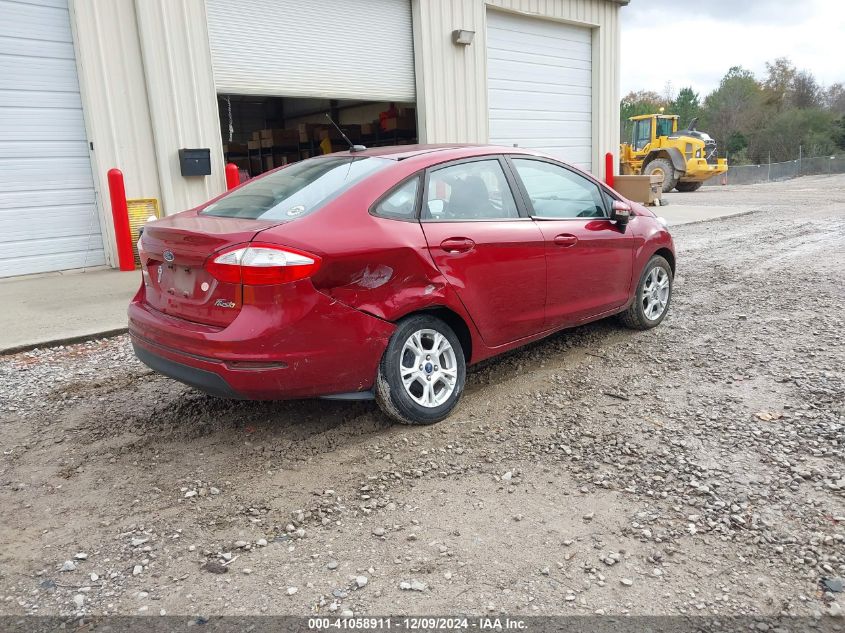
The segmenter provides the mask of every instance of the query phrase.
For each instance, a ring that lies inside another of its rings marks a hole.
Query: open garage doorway
[[[370,147],[418,143],[415,103],[398,102],[235,95],[218,95],[218,99],[224,159],[238,166],[242,180],[288,164],[314,156],[348,149],[347,144],[326,117],[327,112],[353,143]]]

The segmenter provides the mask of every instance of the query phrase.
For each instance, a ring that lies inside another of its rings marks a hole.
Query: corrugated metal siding
[[[593,144],[592,159],[595,173],[603,175],[603,154],[608,151],[618,153],[619,53],[619,4],[606,0],[413,0],[415,53],[416,57],[419,123],[422,137],[427,142],[487,142],[489,138],[487,120],[487,78],[486,6],[496,7],[504,10],[593,28],[592,49],[593,72],[592,93],[593,108],[592,133]],[[475,30],[475,38],[471,46],[455,46],[451,41],[451,32],[455,29]]]
[[[105,264],[105,260],[82,110],[67,0],[16,1],[0,0],[0,158],[0,277]]]
[[[206,0],[215,81],[218,93],[361,99],[388,101],[413,101],[415,96],[413,46],[409,0],[312,0]]]
[[[109,260],[114,263],[114,233],[106,177],[109,168],[117,168],[123,171],[127,198],[160,198],[158,176],[135,12],[134,0],[71,0],[70,8],[74,29],[88,139],[94,144],[90,154],[99,196],[103,230]]]
[[[418,124],[420,140],[431,143],[452,142],[487,142],[487,122],[486,81],[484,22],[485,9],[483,0],[413,0],[413,13],[414,43],[416,69]],[[471,46],[457,46],[452,43],[451,34],[456,29],[475,30],[475,40]]]
[[[144,69],[164,213],[171,214],[194,207],[225,191],[225,184],[220,123],[213,77],[204,0],[177,3],[170,0],[144,0],[135,4]],[[177,153],[180,148],[211,148],[212,175],[205,177],[182,177]]]
[[[487,69],[490,142],[509,146],[514,144],[548,153],[586,170],[591,170],[592,144],[592,29],[579,26],[491,9],[487,15]]]

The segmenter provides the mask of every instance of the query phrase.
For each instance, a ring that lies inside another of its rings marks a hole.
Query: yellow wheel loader
[[[622,143],[620,147],[620,173],[624,175],[655,174],[663,176],[663,193],[676,189],[682,192],[696,191],[708,179],[726,172],[728,168],[726,159],[716,158],[716,142],[706,133],[696,130],[697,119],[693,119],[687,129],[678,131],[678,115],[648,114],[629,118],[634,123],[631,143]]]

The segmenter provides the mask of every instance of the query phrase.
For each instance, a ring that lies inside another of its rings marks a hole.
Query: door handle
[[[554,237],[554,241],[555,245],[563,247],[569,247],[575,245],[579,239],[575,235],[569,234],[561,234]]]
[[[453,238],[447,238],[441,242],[440,247],[445,251],[451,253],[460,253],[467,252],[473,249],[475,245],[474,241],[468,238],[458,237]]]

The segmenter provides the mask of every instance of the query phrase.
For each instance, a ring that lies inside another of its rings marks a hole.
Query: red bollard
[[[113,168],[107,174],[110,196],[119,267],[120,271],[128,271],[135,270],[135,265],[125,189],[123,174],[119,169]]]
[[[608,152],[605,156],[605,180],[606,184],[612,188],[614,185],[614,158],[612,153]]]
[[[240,184],[239,167],[233,163],[227,163],[225,167],[225,172],[227,188],[229,191]]]

